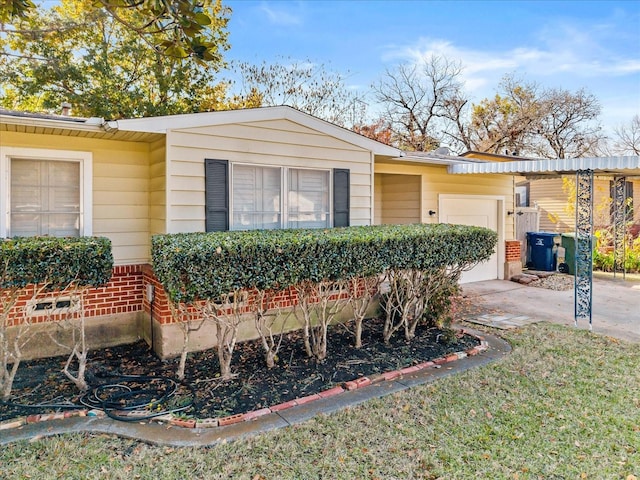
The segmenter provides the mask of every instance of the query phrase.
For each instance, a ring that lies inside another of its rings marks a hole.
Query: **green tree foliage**
[[[573,158],[594,154],[603,139],[600,127],[597,121],[600,114],[600,105],[596,98],[584,90],[573,92],[557,88],[541,89],[536,84],[519,81],[512,76],[506,76],[500,84],[500,92],[491,99],[485,99],[472,107],[472,115],[467,137],[468,141],[467,148],[491,153],[524,155],[547,158]]]
[[[470,139],[471,143],[468,148],[480,151],[499,154],[523,152],[530,143],[533,132],[536,131],[541,107],[535,87],[530,85],[521,85],[511,77],[506,77],[500,85],[501,93],[496,94],[492,99],[483,99],[480,103],[472,105],[472,115],[470,125]]]
[[[214,4],[206,3],[205,7],[213,20],[207,27],[206,35],[215,45],[216,57],[203,62],[177,58],[154,46],[163,41],[163,33],[148,33],[152,41],[144,41],[136,30],[118,20],[104,8],[96,8],[91,0],[64,0],[49,10],[32,11],[26,19],[18,21],[0,37],[0,81],[4,87],[0,94],[0,105],[6,108],[37,111],[56,111],[64,101],[72,103],[74,115],[102,117],[112,119],[131,117],[162,115],[234,108],[259,104],[259,96],[247,101],[239,97],[228,98],[228,82],[216,82],[215,75],[223,67],[222,52],[228,48],[226,27],[228,10],[218,0]],[[138,11],[123,9],[119,16],[135,21],[140,21]]]
[[[227,20],[224,16],[229,9],[223,9],[219,1],[201,0],[173,0],[169,2],[162,0],[95,0],[83,2],[88,9],[101,10],[132,32],[158,52],[169,57],[184,59],[190,57],[202,62],[212,62],[217,63],[221,62],[219,35],[219,29],[226,26]],[[9,24],[27,19],[37,14],[38,7],[30,0],[0,0],[0,23]]]

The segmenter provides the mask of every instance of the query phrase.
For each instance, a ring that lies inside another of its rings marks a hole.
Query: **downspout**
[[[113,121],[105,121],[103,120],[100,126],[101,126],[104,131],[110,133],[114,133],[118,131],[119,127],[118,122],[117,120]]]
[[[371,205],[370,212],[370,216],[369,225],[375,225],[375,153],[371,150],[371,164],[370,187],[370,199],[371,197],[370,204]],[[348,214],[351,215],[351,212]]]

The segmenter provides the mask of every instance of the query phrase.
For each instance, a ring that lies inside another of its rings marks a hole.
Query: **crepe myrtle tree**
[[[190,340],[192,333],[197,332],[201,329],[207,319],[201,310],[193,306],[178,302],[170,302],[169,303],[172,318],[178,325],[182,332],[182,346],[178,366],[176,370],[176,376],[180,381],[184,380],[185,376],[186,363],[189,350]]]
[[[415,335],[416,326],[431,300],[442,294],[439,282],[441,275],[456,281],[461,271],[489,258],[495,247],[497,235],[486,228],[450,225],[387,225],[328,229],[246,231],[156,235],[151,242],[154,271],[171,301],[201,310],[201,315],[216,326],[218,355],[223,379],[232,377],[231,363],[240,325],[252,317],[264,347],[268,365],[275,361],[281,338],[274,334],[275,318],[266,318],[277,292],[295,292],[295,315],[301,326],[306,353],[320,362],[329,355],[327,330],[350,302],[356,319],[356,344],[361,344],[362,323],[372,299],[377,295],[382,279],[388,279],[391,289],[386,340],[397,330],[404,329],[408,340]]]
[[[428,229],[420,226],[397,232],[383,243],[380,253],[384,258],[383,263],[390,266],[386,269],[388,291],[381,303],[385,313],[383,337],[386,344],[398,330],[404,330],[406,340],[410,341],[415,335],[417,325],[423,320],[432,300],[439,297],[458,281],[462,272],[470,269],[479,263],[488,259],[494,251],[498,234],[485,228],[456,225],[437,224]]]
[[[276,299],[279,293],[272,290],[256,290],[255,295],[255,305],[253,309],[255,328],[259,335],[264,352],[266,367],[273,368],[278,360],[278,355],[284,336],[284,330],[293,313],[291,308],[285,307]]]
[[[348,302],[353,311],[354,329],[354,344],[355,348],[362,348],[362,339],[364,320],[375,300],[379,295],[381,286],[385,279],[385,275],[377,274],[360,278],[354,277],[347,281]]]
[[[100,237],[62,238],[48,237],[3,239],[0,243],[0,383],[3,398],[9,398],[22,355],[22,348],[32,336],[30,329],[31,324],[28,310],[38,304],[42,307],[42,315],[57,326],[56,332],[50,332],[51,341],[70,352],[62,372],[81,390],[86,390],[88,386],[85,377],[88,353],[85,330],[84,303],[85,294],[89,289],[105,285],[111,277],[113,264],[110,239]],[[28,297],[25,308],[17,308],[18,299]],[[75,363],[77,370],[72,370]]]

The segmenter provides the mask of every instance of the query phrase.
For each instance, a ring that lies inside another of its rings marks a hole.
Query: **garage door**
[[[467,197],[461,196],[459,197],[449,197],[440,199],[440,221],[446,223],[485,227],[498,232],[498,223],[499,201],[491,198]],[[478,265],[468,272],[464,272],[461,279],[461,283],[466,283],[499,278],[498,273],[498,256],[495,251],[489,260]]]

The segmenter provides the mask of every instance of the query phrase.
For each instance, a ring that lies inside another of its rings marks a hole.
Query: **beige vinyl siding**
[[[567,210],[567,200],[568,196],[562,189],[563,182],[561,178],[556,178],[552,179],[536,180],[530,182],[530,206],[538,205],[540,216],[540,231],[558,231],[563,232],[572,230],[575,223],[575,213],[571,210]]]
[[[392,161],[376,162],[375,169],[375,174],[417,175],[421,177],[420,221],[424,223],[437,223],[438,215],[429,216],[429,210],[438,211],[439,199],[440,194],[484,195],[489,196],[504,196],[505,206],[505,211],[512,211],[514,206],[513,184],[513,177],[505,175],[454,175],[448,174],[446,166],[405,164]],[[375,213],[377,219],[388,221],[392,219],[385,214],[385,198],[379,199],[381,184],[378,180],[376,184],[376,206],[382,205],[382,212]],[[515,237],[513,214],[505,217],[505,235],[507,239]]]
[[[610,225],[612,220],[611,215],[611,206],[612,204],[610,182],[613,178],[604,177],[600,178],[596,177],[594,180],[594,201],[593,220],[594,228],[598,229]],[[573,203],[574,205],[571,211],[575,213],[575,198],[572,203],[568,196],[566,200],[568,204]],[[575,227],[575,216],[571,225],[572,231]]]
[[[188,128],[167,132],[167,143],[168,174],[167,183],[168,215],[167,232],[203,231],[205,218],[204,158],[226,160],[237,163],[272,166],[322,169],[345,168],[350,169],[351,193],[351,225],[366,225],[371,223],[372,182],[371,155],[369,151],[288,120],[273,120],[206,127]]]
[[[167,216],[166,207],[166,183],[167,179],[166,172],[166,155],[165,140],[163,139],[150,145],[150,169],[149,173],[150,177],[149,186],[149,226],[151,235],[166,233],[166,220]]]
[[[375,179],[377,188],[375,197],[379,202],[378,206],[380,210],[378,218],[380,224],[402,224],[419,223],[421,220],[421,214],[420,210],[421,204],[421,175],[376,174]]]
[[[149,145],[145,143],[107,140],[76,137],[71,141],[65,136],[8,132],[1,132],[3,146],[57,150],[71,150],[91,152],[93,157],[93,235],[109,237],[112,241],[114,260],[116,265],[149,262]]]
[[[575,230],[575,200],[568,191],[563,190],[563,179],[537,180],[530,182],[530,200],[532,207],[536,202],[540,210],[540,230],[545,231],[569,232]],[[596,176],[594,180],[593,191],[593,224],[596,229],[611,225],[611,216],[610,212],[611,202],[610,181],[614,178],[604,176],[600,177]],[[640,200],[639,181],[634,181],[634,218],[640,221],[640,214],[638,210]],[[575,184],[575,176],[567,176],[566,178]]]
[[[374,225],[382,225],[382,174],[375,174],[374,177]]]

